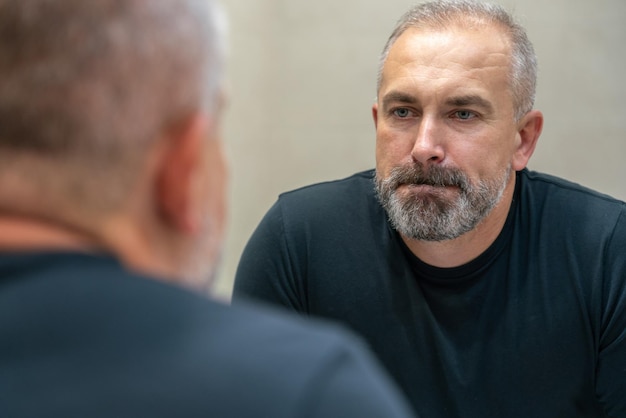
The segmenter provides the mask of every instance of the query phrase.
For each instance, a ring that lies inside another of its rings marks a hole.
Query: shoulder
[[[615,223],[626,211],[626,203],[624,202],[581,185],[552,175],[526,170],[519,172],[521,198],[522,202],[529,203],[536,209],[540,209],[544,212],[560,214],[562,218],[569,219],[576,218],[592,220],[599,222]]]
[[[216,400],[242,391],[242,382],[246,382],[245,391],[255,395],[250,398],[251,403],[282,399],[286,410],[297,409],[296,403],[311,396],[319,389],[314,384],[325,382],[329,384],[342,367],[352,376],[384,381],[383,373],[377,370],[377,364],[370,355],[361,339],[339,326],[323,320],[313,320],[279,310],[271,306],[251,301],[240,301],[233,306],[183,289],[157,283],[160,290],[142,293],[147,300],[156,293],[159,305],[169,304],[160,309],[166,314],[153,313],[150,320],[162,324],[155,339],[163,341],[157,346],[164,358],[171,359],[171,377],[177,376],[176,369],[188,370],[188,374],[177,375],[181,382],[187,378],[192,378],[211,387]],[[138,318],[136,328],[142,328],[150,318]],[[170,361],[164,360],[162,367],[169,367]],[[171,340],[178,341],[178,345],[172,346]],[[143,347],[142,351],[149,351],[150,347]]]
[[[214,310],[221,311],[224,328],[229,329],[229,338],[237,339],[241,342],[246,341],[256,343],[255,350],[266,348],[269,354],[277,354],[285,348],[292,350],[297,346],[301,347],[296,352],[309,354],[314,357],[323,356],[336,349],[341,349],[354,344],[360,345],[359,340],[348,334],[340,326],[318,319],[302,318],[294,314],[287,314],[268,305],[251,301],[239,301],[235,305],[227,306],[217,302],[211,302]]]
[[[374,195],[374,169],[363,171],[342,179],[318,183],[306,186],[288,192],[282,193],[278,199],[286,204],[308,203],[319,204],[326,202],[349,200],[357,196],[361,196],[365,197]]]
[[[326,386],[336,384],[341,371],[367,396],[377,399],[376,404],[383,408],[402,405],[387,378],[356,337],[331,324],[304,320],[263,306],[242,302],[232,307],[194,292],[124,271],[118,264],[110,260],[78,255],[69,257],[53,255],[34,259],[29,256],[4,266],[14,271],[19,266],[22,273],[0,292],[0,335],[13,342],[10,350],[0,346],[0,357],[5,365],[0,386],[14,378],[22,382],[30,382],[28,388],[15,384],[11,390],[11,409],[29,408],[28,397],[39,399],[43,394],[78,393],[72,405],[57,403],[58,408],[68,408],[92,416],[123,416],[112,411],[136,411],[135,416],[172,416],[176,405],[184,401],[189,409],[220,416],[256,416],[262,410],[269,416],[293,416],[308,402],[323,395]],[[91,400],[106,396],[107,409],[94,415]],[[339,384],[345,395],[344,403],[356,399],[347,395],[355,388]],[[0,257],[0,274],[5,260]],[[31,347],[46,347],[34,352]],[[373,396],[380,391],[384,396]]]
[[[281,220],[288,229],[294,227],[298,228],[305,224],[325,226],[336,224],[340,224],[347,228],[349,223],[363,226],[363,222],[368,222],[384,213],[377,200],[374,181],[374,170],[367,170],[343,179],[314,184],[281,194],[271,211],[272,215]]]
[[[338,324],[319,318],[306,318],[280,310],[268,305],[251,301],[239,301],[235,305],[220,308],[225,309],[222,324],[227,336],[221,342],[227,350],[232,351],[232,347],[240,347],[244,351],[254,352],[258,355],[262,353],[266,360],[261,366],[269,371],[276,370],[275,366],[286,367],[279,369],[291,374],[298,379],[318,373],[319,369],[333,364],[336,366],[342,361],[358,359],[357,363],[370,362],[369,353],[362,340]],[[259,366],[250,364],[244,367],[253,370]]]
[[[250,373],[248,381],[262,377],[263,387],[258,389],[264,398],[279,397],[290,411],[306,411],[307,416],[378,417],[402,417],[410,415],[408,404],[399,394],[397,387],[359,338],[332,323],[316,319],[284,316],[264,307],[239,304],[233,314],[249,325],[251,320],[244,318],[255,315],[254,330],[240,335],[254,352],[265,356],[266,361],[251,364],[244,360],[245,373]]]
[[[626,205],[626,203],[610,196],[599,192],[574,182],[559,177],[544,173],[527,170],[522,170],[519,174],[523,186],[546,192],[557,193],[556,197],[582,200],[595,204],[614,206],[618,207]]]
[[[214,392],[227,397],[233,393],[241,393],[242,382],[247,382],[247,392],[255,394],[249,402],[280,402],[280,407],[269,408],[274,410],[291,411],[287,415],[306,410],[314,416],[369,416],[368,408],[375,411],[381,407],[382,416],[404,408],[404,401],[397,396],[394,385],[358,337],[329,322],[307,319],[275,310],[270,307],[241,301],[230,307],[217,304],[212,307],[221,319],[218,332],[213,328],[209,349],[219,361],[211,367],[211,374],[223,376]],[[329,412],[317,414],[316,410]]]

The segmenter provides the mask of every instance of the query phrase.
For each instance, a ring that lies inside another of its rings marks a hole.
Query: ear
[[[375,103],[374,104],[372,107],[372,115],[374,122],[375,128],[377,128],[378,120],[378,105],[379,104]]]
[[[197,185],[202,179],[204,149],[208,128],[207,118],[198,113],[187,118],[167,135],[157,168],[156,185],[156,201],[162,221],[168,226],[185,234],[193,234],[200,228],[201,216],[196,201]]]
[[[518,125],[516,137],[516,148],[513,155],[512,162],[512,168],[517,171],[519,171],[525,168],[534,151],[543,127],[543,116],[541,112],[537,110],[532,110],[525,115],[519,123]]]

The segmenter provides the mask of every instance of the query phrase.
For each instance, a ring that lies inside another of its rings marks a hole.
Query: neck
[[[4,213],[0,213],[0,247],[0,251],[13,251],[66,250],[72,251],[93,252],[102,251],[96,239],[89,234],[69,226],[63,225],[43,219],[39,219]]]
[[[144,251],[145,247],[140,245],[135,235],[129,233],[130,227],[123,227],[112,222],[101,229],[108,231],[99,235],[98,231],[83,230],[73,225],[67,225],[54,221],[10,214],[0,213],[0,252],[68,251],[87,253],[109,253],[114,255],[125,265],[135,271],[158,278],[170,277],[171,273],[165,257],[152,257],[148,251]]]
[[[515,175],[512,176],[499,202],[479,225],[474,229],[455,239],[437,242],[414,240],[402,236],[403,240],[414,255],[424,262],[435,267],[446,268],[456,267],[469,262],[484,252],[496,240],[503,228],[507,218],[512,201],[515,187]]]

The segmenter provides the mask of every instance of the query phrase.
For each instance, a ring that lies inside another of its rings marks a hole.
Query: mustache
[[[431,166],[426,170],[423,164],[415,164],[411,166],[400,166],[393,168],[388,178],[382,181],[394,190],[402,184],[425,185],[436,187],[445,187],[449,186],[456,187],[463,191],[467,190],[470,186],[470,181],[462,170],[455,168],[449,168],[438,166]]]

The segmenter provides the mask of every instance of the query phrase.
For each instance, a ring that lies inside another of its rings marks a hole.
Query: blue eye
[[[400,118],[406,118],[410,116],[410,111],[406,108],[398,108],[393,110],[393,115],[394,115]]]
[[[462,120],[467,120],[471,119],[476,116],[474,113],[468,110],[459,110],[461,111],[456,111],[454,114],[456,117]]]

